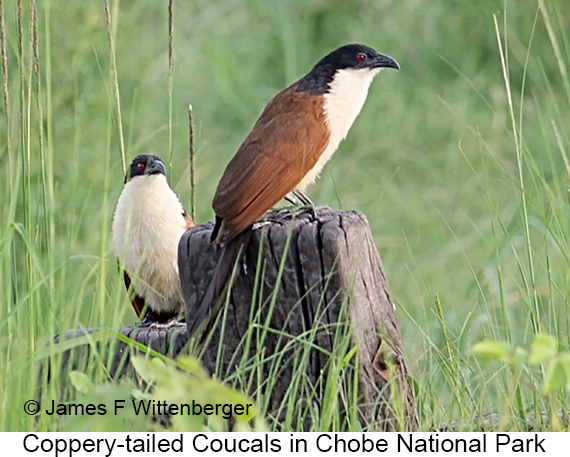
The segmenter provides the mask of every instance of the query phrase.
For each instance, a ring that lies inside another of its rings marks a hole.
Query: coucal
[[[176,318],[183,308],[184,300],[182,294],[177,261],[178,244],[183,233],[189,228],[195,225],[192,219],[186,213],[178,197],[168,185],[165,166],[161,158],[155,155],[139,155],[133,159],[126,176],[124,187],[119,197],[114,215],[112,227],[112,242],[114,253],[124,271],[124,280],[135,312],[144,325],[155,323],[164,323]]]
[[[335,50],[320,60],[307,75],[279,93],[268,103],[254,126],[223,173],[215,194],[212,206],[217,220],[210,240],[224,248],[207,289],[189,329],[191,333],[196,330],[211,308],[226,284],[240,247],[246,243],[253,224],[278,202],[292,193],[300,198],[302,202],[311,202],[302,194],[306,187],[314,181],[346,135],[364,104],[371,82],[382,68],[400,68],[393,58],[379,53],[367,46],[359,44],[349,44]]]

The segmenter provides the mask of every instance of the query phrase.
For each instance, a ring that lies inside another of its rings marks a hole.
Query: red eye
[[[357,61],[362,62],[366,60],[367,58],[366,54],[362,53],[358,53],[356,57]]]
[[[137,165],[137,169],[140,171],[144,171],[145,167],[146,166],[142,163],[138,163]]]

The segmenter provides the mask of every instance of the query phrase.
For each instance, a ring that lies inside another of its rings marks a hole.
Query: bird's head
[[[365,70],[388,68],[400,69],[398,63],[392,58],[386,55],[382,54],[367,46],[359,44],[350,44],[341,47],[332,52],[320,60],[315,66],[315,68],[322,67],[327,67],[335,70],[335,71],[344,69]]]
[[[340,73],[344,75],[347,73],[353,74],[357,80],[363,79],[370,82],[374,76],[383,68],[390,68],[399,69],[399,64],[392,58],[386,55],[379,53],[370,47],[360,44],[348,44],[333,51],[321,59],[304,78],[299,81],[298,90],[307,90],[314,94],[322,94],[328,92],[332,83]]]
[[[143,154],[144,155],[139,155],[133,159],[130,166],[125,179],[125,183],[136,177],[143,176],[147,176],[159,174],[166,175],[166,169],[163,161],[159,156]]]

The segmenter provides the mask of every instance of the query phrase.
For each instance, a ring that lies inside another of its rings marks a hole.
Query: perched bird
[[[117,202],[112,225],[112,246],[119,263],[124,269],[124,280],[135,312],[143,324],[164,323],[176,317],[183,308],[184,300],[182,294],[177,261],[178,244],[183,233],[195,224],[185,211],[178,197],[168,185],[165,166],[161,158],[155,155],[139,155],[133,159],[125,179],[125,184]],[[145,302],[148,308],[143,316]]]
[[[305,203],[311,202],[302,194],[306,187],[314,181],[346,135],[362,108],[373,78],[385,67],[399,69],[398,63],[392,58],[361,44],[349,44],[335,50],[320,60],[307,75],[279,93],[268,103],[258,120],[223,173],[212,204],[217,221],[210,240],[225,247],[189,331],[195,330],[200,324],[224,287],[240,247],[247,241],[248,233],[254,222],[281,200],[292,193]],[[244,234],[241,240],[233,241],[239,234]]]

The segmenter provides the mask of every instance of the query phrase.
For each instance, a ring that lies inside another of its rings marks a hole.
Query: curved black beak
[[[158,160],[154,160],[147,169],[146,172],[149,175],[158,174],[162,174],[166,175],[166,171],[165,166],[162,161]]]
[[[398,70],[400,69],[399,65],[396,60],[389,56],[378,53],[374,58],[369,61],[369,66],[372,68],[393,68]]]

